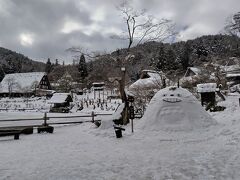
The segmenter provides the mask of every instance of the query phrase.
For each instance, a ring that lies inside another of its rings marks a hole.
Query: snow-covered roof
[[[208,92],[216,92],[218,90],[217,85],[216,83],[205,83],[201,84],[198,84],[197,87],[197,92],[201,93]]]
[[[62,103],[66,102],[67,98],[71,95],[68,93],[54,93],[50,100],[49,99],[49,103],[53,103],[51,104],[58,103]]]
[[[145,69],[143,70],[142,71],[142,72],[151,73],[162,73],[154,70],[149,70]]]
[[[148,78],[140,79],[135,82],[131,85],[130,85],[129,89],[130,91],[135,89],[149,87],[157,87],[163,83],[162,80],[164,77],[167,82],[168,81],[170,80],[167,80],[163,74],[159,72],[150,70],[144,70],[141,72],[147,73],[148,77],[149,76]],[[162,75],[163,77],[161,77]]]
[[[188,81],[193,81],[194,79],[195,76],[196,78],[199,74],[200,72],[201,74],[201,69],[200,69],[196,67],[188,67],[184,75],[179,81],[182,83]],[[188,75],[188,74],[191,70],[194,74],[195,75]]]
[[[105,83],[103,82],[93,82],[92,85],[105,85]]]
[[[211,125],[216,124],[215,120],[205,111],[198,100],[187,90],[182,88],[172,87],[167,87],[157,92],[151,101],[142,119],[143,123],[142,126],[143,130],[151,131],[153,130],[157,131],[162,130],[172,131],[187,130],[193,130],[210,126]]]
[[[222,66],[220,67],[223,71],[227,73],[230,72],[240,71],[240,66],[238,65],[231,65],[229,66]]]
[[[20,73],[6,74],[0,85],[0,92],[5,93],[9,93],[9,88],[11,88],[11,92],[26,92],[30,91],[36,87],[34,86],[38,86],[41,80],[45,74],[45,72],[32,72],[28,73]]]
[[[200,73],[202,71],[198,68],[194,67],[190,67],[188,68],[196,74],[196,75]]]
[[[226,74],[226,77],[240,77],[240,73],[230,73],[232,74],[228,73],[230,74]]]

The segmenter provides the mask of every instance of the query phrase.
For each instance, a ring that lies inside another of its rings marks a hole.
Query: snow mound
[[[172,87],[167,87],[157,92],[155,96],[152,99],[147,109],[145,114],[142,119],[143,121],[143,130],[160,130],[181,131],[199,129],[207,127],[211,125],[215,125],[216,121],[206,112],[195,97],[187,90],[182,88]]]

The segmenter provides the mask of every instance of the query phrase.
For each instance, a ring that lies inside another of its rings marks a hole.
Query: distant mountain
[[[0,82],[3,77],[2,78],[2,74],[16,73],[25,72],[31,72],[44,71],[45,69],[45,64],[43,63],[34,61],[25,56],[21,54],[4,48],[0,47]]]

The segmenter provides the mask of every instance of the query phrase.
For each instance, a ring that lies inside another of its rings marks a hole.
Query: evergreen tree
[[[82,54],[80,58],[79,64],[78,67],[78,71],[80,72],[80,76],[83,81],[88,75],[87,67],[84,55]]]
[[[93,71],[93,61],[90,61],[88,64],[88,71],[91,72]]]
[[[180,62],[184,71],[185,70],[190,66],[190,56],[189,58],[190,54],[190,48],[187,42],[184,47],[184,49],[180,57]]]
[[[45,67],[45,71],[48,75],[50,73],[52,69],[52,65],[49,57],[48,59]]]
[[[62,77],[58,80],[59,85],[58,90],[59,90],[66,93],[70,92],[73,87],[73,79],[72,77],[67,70],[66,71]]]
[[[167,51],[166,56],[167,56],[166,60],[167,58],[167,62],[166,65],[165,70],[175,70],[179,67],[177,67],[176,58],[175,52],[171,49],[173,48],[169,48]]]
[[[237,12],[237,13],[233,15],[231,20],[229,20],[229,21],[225,27],[225,29],[227,32],[228,33],[231,35],[240,36],[240,12]]]
[[[21,73],[22,67],[22,58],[20,55],[16,60],[16,72]]]
[[[208,56],[208,52],[204,46],[203,45],[199,45],[196,50],[196,53],[199,59],[201,56],[206,56],[204,57]]]
[[[165,52],[165,50],[163,46],[161,46],[158,52],[158,55],[156,63],[156,69],[159,70],[166,70],[167,64],[167,56]]]
[[[2,81],[5,75],[5,73],[1,65],[0,66],[0,83]]]
[[[56,59],[55,62],[55,66],[58,66],[59,64],[58,59]]]

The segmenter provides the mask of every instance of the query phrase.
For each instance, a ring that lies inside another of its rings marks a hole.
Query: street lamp
[[[124,72],[125,72],[126,68],[125,67],[121,67],[121,71]]]

